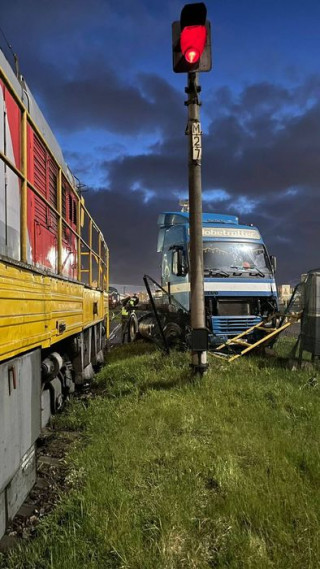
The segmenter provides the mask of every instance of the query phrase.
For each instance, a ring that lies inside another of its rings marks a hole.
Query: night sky
[[[167,210],[178,210],[178,200],[187,196],[187,138],[184,134],[187,120],[184,88],[188,76],[172,72],[171,23],[179,18],[184,3],[176,0],[0,0],[0,26],[19,57],[21,71],[62,147],[66,160],[73,172],[86,186],[84,195],[88,208],[103,232],[110,248],[111,283],[141,284],[145,272],[158,279],[160,258],[156,251],[158,213]],[[277,282],[295,284],[302,273],[320,266],[320,2],[308,0],[218,0],[206,2],[212,33],[214,66],[211,72],[201,74],[201,119],[203,131],[203,211],[237,214],[242,222],[257,225],[262,233],[270,254],[276,255],[278,262]],[[8,57],[10,53],[0,33],[0,46]]]

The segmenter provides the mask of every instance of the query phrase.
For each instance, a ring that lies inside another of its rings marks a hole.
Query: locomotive
[[[35,482],[36,472],[36,441],[42,429],[77,385],[85,383],[92,378],[95,367],[102,363],[104,347],[109,331],[108,296],[109,280],[109,255],[107,245],[102,233],[87,210],[76,180],[65,162],[61,149],[23,77],[16,75],[0,49],[0,538],[25,499]]]

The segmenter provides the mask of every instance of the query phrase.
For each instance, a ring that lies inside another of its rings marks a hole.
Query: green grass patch
[[[189,366],[189,354],[172,353],[168,358],[149,344],[138,344],[121,346],[110,353],[107,364],[96,379],[96,396],[85,406],[81,400],[75,400],[57,421],[65,428],[79,430],[79,440],[68,459],[73,489],[63,498],[53,513],[38,526],[38,537],[26,545],[13,550],[9,556],[0,558],[0,567],[9,569],[90,568],[138,569],[241,568],[314,568],[320,566],[320,505],[319,492],[320,476],[319,447],[320,415],[319,410],[320,388],[316,381],[308,381],[316,374],[312,369],[291,371],[278,359],[253,356],[241,358],[230,364],[211,358],[209,372],[202,378],[192,377]],[[284,337],[278,349],[285,357],[293,343]]]

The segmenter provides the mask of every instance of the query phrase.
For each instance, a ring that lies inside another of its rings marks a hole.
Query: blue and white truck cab
[[[253,326],[277,310],[277,293],[274,275],[276,262],[274,257],[269,256],[259,230],[255,227],[240,224],[236,216],[212,213],[203,213],[202,220],[204,275],[204,286],[206,321],[209,332],[210,343],[215,344],[237,335]],[[189,212],[161,212],[158,221],[159,228],[158,251],[162,253],[161,284],[186,310],[190,310],[190,266],[189,247],[190,241]]]

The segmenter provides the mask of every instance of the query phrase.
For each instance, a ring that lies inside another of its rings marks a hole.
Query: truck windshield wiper
[[[230,275],[230,274],[220,269],[216,268],[209,268],[205,267],[204,269],[204,273],[208,273],[210,277],[216,276],[229,277]]]
[[[257,266],[253,265],[252,268],[257,272],[255,273],[251,273],[253,274],[260,274],[258,275],[264,278],[265,278],[265,275]],[[251,272],[251,270],[249,271]]]

